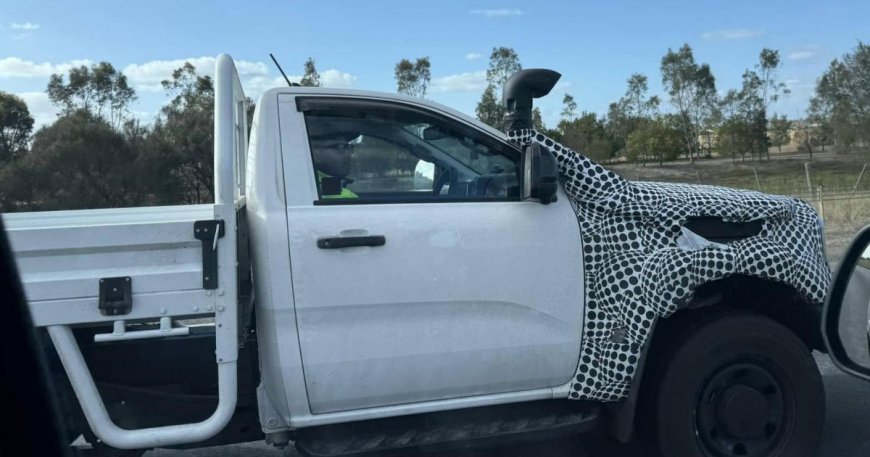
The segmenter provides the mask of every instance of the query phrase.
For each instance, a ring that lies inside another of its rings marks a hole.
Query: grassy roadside
[[[851,190],[856,182],[864,164],[868,163],[868,170],[861,179],[858,190],[870,191],[870,159],[854,155],[826,155],[815,158],[811,161],[801,158],[779,157],[773,155],[770,161],[733,161],[726,159],[697,160],[694,165],[686,163],[674,163],[661,166],[640,166],[632,164],[616,164],[607,166],[626,179],[648,181],[700,183],[756,190],[760,187],[761,191],[777,193],[798,194],[807,193],[807,182],[805,168],[805,163],[809,164],[811,185],[814,189],[819,185],[832,190]],[[756,172],[759,179],[756,183]]]

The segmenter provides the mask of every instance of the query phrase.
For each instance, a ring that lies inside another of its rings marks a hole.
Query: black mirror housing
[[[555,201],[558,187],[558,169],[555,157],[545,148],[537,144],[531,144],[524,149],[522,161],[523,169],[523,200],[530,200],[537,201],[543,204],[548,204]]]

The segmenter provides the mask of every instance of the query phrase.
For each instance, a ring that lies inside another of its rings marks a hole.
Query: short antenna
[[[278,62],[272,53],[269,53],[269,55],[281,74],[284,78],[288,85],[288,86],[292,87],[295,86],[299,86],[299,84],[297,83],[292,83],[286,75]]]

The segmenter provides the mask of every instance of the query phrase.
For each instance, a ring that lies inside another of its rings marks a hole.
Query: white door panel
[[[563,194],[556,203],[549,205],[528,202],[421,203],[364,205],[331,205],[289,208],[292,277],[303,363],[311,411],[319,413],[555,386],[569,382],[578,362],[583,315],[581,242],[574,213]],[[384,235],[385,246],[319,249],[316,242],[321,237]]]

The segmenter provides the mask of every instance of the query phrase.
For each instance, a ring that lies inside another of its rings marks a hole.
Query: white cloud
[[[822,47],[818,45],[809,45],[801,48],[797,51],[789,53],[787,56],[788,59],[794,61],[807,60],[817,56],[821,53]]]
[[[46,78],[55,73],[67,73],[72,66],[89,65],[93,62],[86,59],[75,60],[58,64],[52,64],[48,62],[38,63],[21,59],[17,57],[7,57],[0,60],[0,78]]]
[[[156,60],[138,64],[131,64],[124,67],[122,71],[137,90],[148,92],[158,92],[162,91],[161,81],[170,79],[173,71],[181,67],[187,62],[191,63],[195,68],[197,73],[201,75],[214,75],[215,57],[194,57],[196,58],[165,60]],[[235,62],[240,79],[244,82],[248,78],[268,75],[268,68],[263,62],[252,62],[240,60]]]
[[[23,23],[10,23],[10,28],[14,30],[23,30],[30,31],[39,29],[41,25],[28,22]]]
[[[320,73],[322,85],[325,87],[344,88],[351,87],[357,78],[356,76],[333,69],[330,69]]]
[[[282,76],[253,76],[242,79],[242,83],[246,96],[250,97],[256,100],[259,96],[261,94],[267,90],[276,87],[283,87],[288,85]],[[291,82],[298,82],[301,80],[301,76],[287,75]]]
[[[763,35],[763,31],[744,29],[729,29],[702,33],[702,38],[706,40],[730,40],[751,38]]]
[[[473,53],[467,53],[465,56],[465,60],[472,61],[479,59],[483,57],[481,53],[475,53],[471,52]]]
[[[195,58],[151,61],[140,64],[132,64],[125,67],[122,71],[137,90],[145,92],[162,92],[161,81],[169,79],[173,71],[188,62],[194,66],[198,74],[212,76],[214,72],[215,57],[197,57]],[[254,62],[236,59],[235,64],[241,81],[247,95],[254,98],[263,92],[274,87],[285,86],[286,82],[282,76],[275,76],[270,74],[269,66],[262,62]],[[325,87],[351,87],[356,79],[354,75],[334,69],[321,72],[321,81]],[[301,76],[287,76],[293,82],[300,82]]]
[[[285,87],[287,83],[283,76],[254,76],[242,80],[245,91],[248,96],[258,95],[267,90],[276,87]],[[357,77],[351,74],[334,69],[330,69],[320,73],[322,87],[343,88],[352,87]],[[302,80],[302,75],[287,75],[287,78],[293,83],[298,83]]]
[[[93,65],[95,63],[88,59],[79,59],[55,65],[55,73],[60,73],[64,74],[68,72],[72,67],[89,66]]]
[[[26,61],[16,57],[8,57],[0,60],[0,77],[11,78],[18,77],[18,78],[41,77],[46,77],[51,75],[53,71],[53,65],[47,62],[37,64],[31,61]]]
[[[522,10],[518,9],[508,9],[504,8],[502,9],[479,9],[469,10],[470,14],[482,15],[488,18],[500,17],[513,16],[519,16],[524,14]]]
[[[797,52],[789,53],[788,58],[790,60],[805,60],[815,56],[818,52],[810,51],[801,51]]]
[[[55,120],[59,110],[50,102],[45,92],[24,92],[15,94],[26,102],[29,111],[34,120],[36,131],[40,126],[51,124]]]
[[[463,73],[434,78],[431,85],[433,93],[456,92],[463,92],[483,90],[486,86],[486,70]]]

